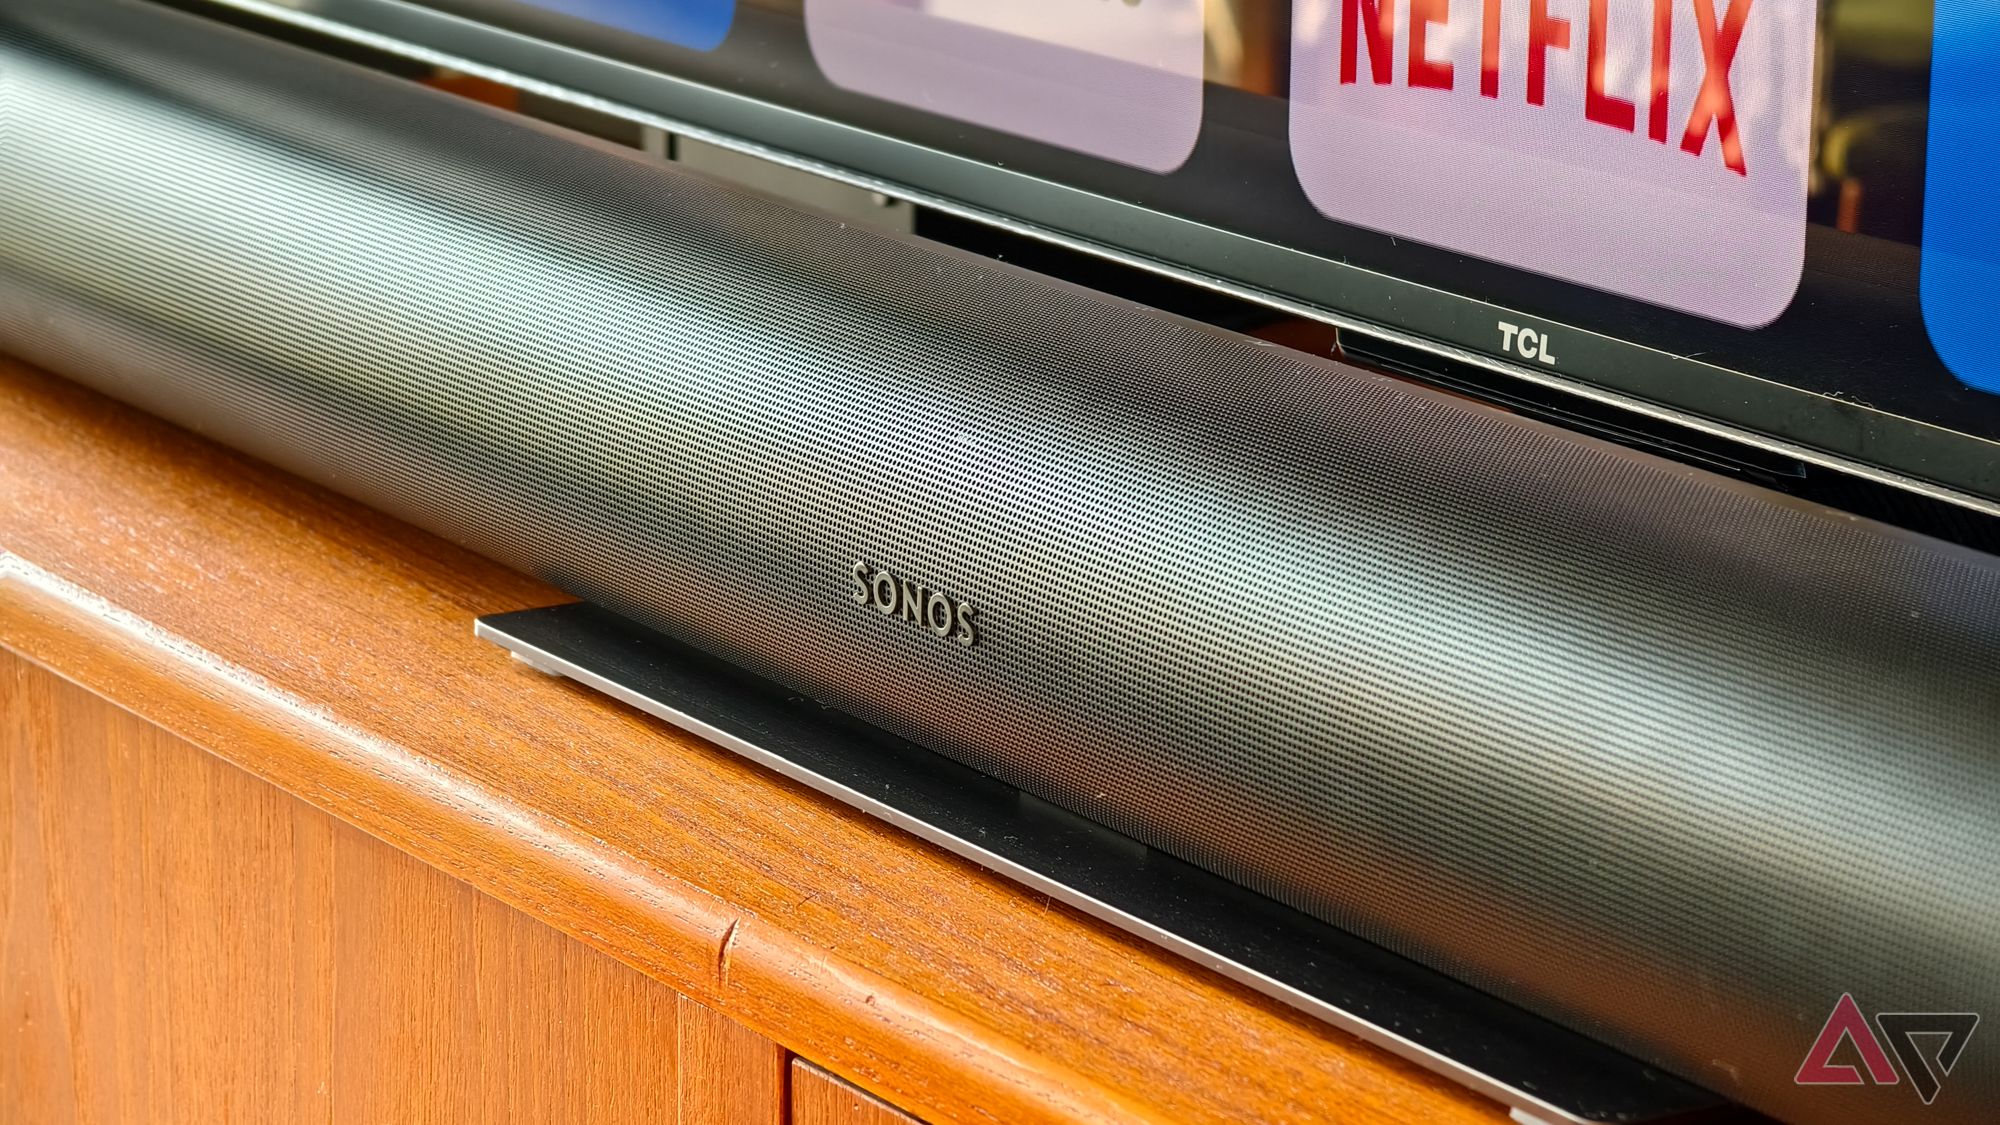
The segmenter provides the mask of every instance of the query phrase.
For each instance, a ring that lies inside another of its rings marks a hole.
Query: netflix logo
[[[1816,6],[1806,0],[1299,0],[1295,5],[1291,145],[1300,181],[1317,208],[1332,218],[1730,323],[1754,327],[1771,321],[1791,302],[1803,265]]]

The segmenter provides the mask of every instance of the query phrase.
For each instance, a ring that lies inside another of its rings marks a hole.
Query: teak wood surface
[[[0,651],[0,806],[9,816],[0,844],[1,966],[9,1023],[0,1042],[0,1120],[45,1125],[209,1125],[216,1122],[421,1122],[445,1125],[785,1125],[788,1060],[777,1044],[19,657]]]
[[[818,1067],[799,1059],[793,1059],[791,1066],[791,1125],[922,1125],[917,1120],[869,1096]]]
[[[1465,1090],[627,708],[525,669],[470,633],[474,616],[567,600],[558,591],[368,509],[63,381],[0,359],[0,646],[450,877],[454,877],[930,1122],[1496,1122],[1505,1112]],[[462,1034],[437,1012],[407,1016],[424,1034]]]

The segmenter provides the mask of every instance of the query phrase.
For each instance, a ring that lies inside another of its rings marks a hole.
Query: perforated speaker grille
[[[1791,1078],[1837,997],[1851,991],[1868,1011],[2000,1010],[2000,568],[1990,559],[950,251],[842,223],[320,60],[135,7],[108,20],[94,3],[0,17],[0,65],[16,86],[0,183],[0,344],[430,528],[1735,1097],[1797,1120],[1986,1122],[2000,1104],[2000,1035],[1973,1042],[1933,1108],[1899,1088],[1800,1089]],[[855,600],[857,561],[977,607],[971,648]]]

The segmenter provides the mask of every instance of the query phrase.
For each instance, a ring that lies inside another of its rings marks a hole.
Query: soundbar
[[[920,240],[850,224],[346,64],[130,0],[27,1],[0,10],[0,347],[540,576],[627,619],[1730,1099],[1792,1122],[1973,1124],[2000,1114],[2000,1035],[1974,1036],[1934,1083],[1800,1084],[1817,1038],[1843,996],[1868,1015],[2000,1010],[2000,560],[1374,374],[1204,326]]]

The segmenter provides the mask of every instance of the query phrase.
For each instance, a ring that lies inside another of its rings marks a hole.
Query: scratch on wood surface
[[[727,988],[730,956],[741,924],[741,918],[731,918],[718,946],[717,963],[717,979],[719,988]]]

